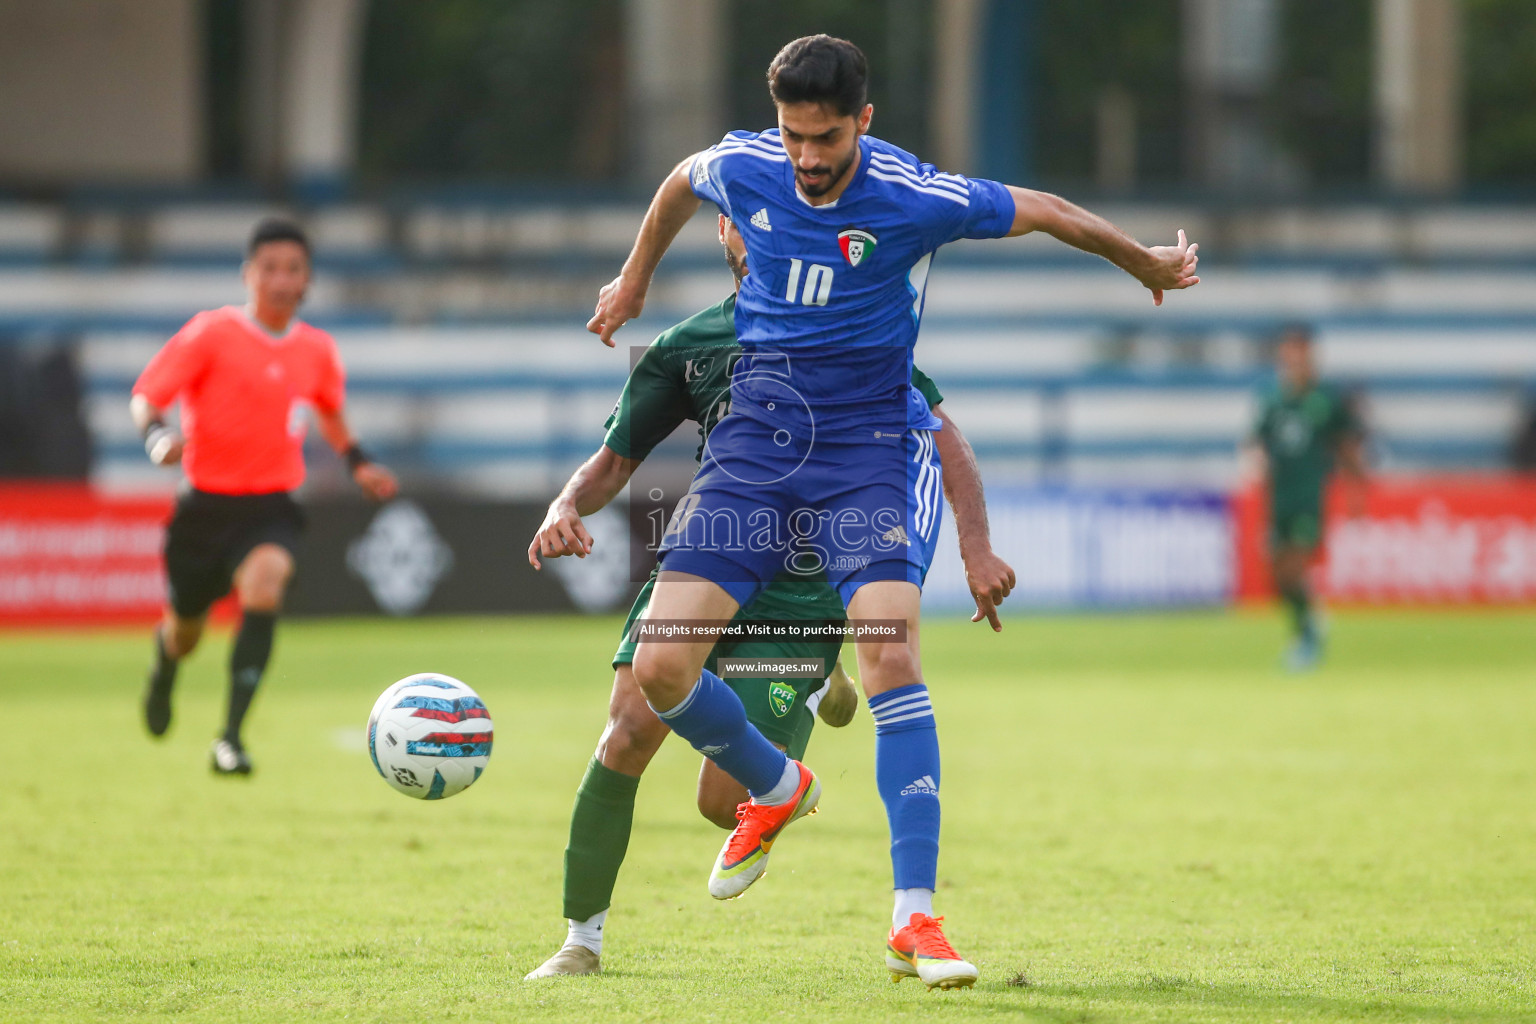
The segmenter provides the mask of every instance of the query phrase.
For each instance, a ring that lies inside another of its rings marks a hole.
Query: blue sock
[[[935,721],[926,685],[918,683],[873,696],[867,701],[876,726],[876,784],[886,808],[891,837],[894,889],[935,889],[940,829],[940,804],[939,800],[940,758]]]
[[[743,705],[735,692],[714,674],[705,668],[690,695],[674,708],[656,714],[676,733],[743,785],[752,796],[760,796],[772,790],[783,777],[788,757],[770,742],[747,719]]]

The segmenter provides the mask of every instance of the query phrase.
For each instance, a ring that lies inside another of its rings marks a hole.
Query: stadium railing
[[[1126,475],[1211,484],[1229,480],[1265,374],[1264,342],[1283,323],[1300,320],[1315,325],[1325,374],[1363,394],[1382,465],[1403,469],[1498,467],[1536,376],[1536,207],[1427,204],[1215,207],[1165,203],[1103,209],[1139,238],[1161,239],[1182,225],[1202,246],[1208,286],[1159,310],[1113,269],[1046,239],[958,244],[942,253],[930,284],[919,362],[937,378],[984,461],[1017,478]],[[547,488],[593,447],[628,362],[622,353],[608,358],[581,329],[593,295],[626,251],[642,208],[621,202],[509,202],[500,196],[424,194],[308,209],[320,260],[306,318],[337,333],[349,366],[355,420],[379,451],[412,472],[482,485],[488,477],[524,474],[529,492]],[[154,349],[197,309],[241,300],[235,268],[250,223],[271,208],[257,201],[96,196],[61,204],[0,204],[0,341],[77,345],[81,355],[101,479],[142,483],[158,478],[144,464],[125,413],[127,387]],[[632,346],[726,294],[711,214],[691,222],[662,270],[646,316],[625,331]]]

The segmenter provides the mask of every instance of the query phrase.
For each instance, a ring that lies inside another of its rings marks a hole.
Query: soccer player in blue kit
[[[940,760],[934,715],[918,660],[920,587],[938,531],[940,469],[931,434],[941,426],[909,379],[931,259],[941,245],[960,238],[997,238],[1041,231],[1120,266],[1162,301],[1164,292],[1197,284],[1195,245],[1144,247],[1100,218],[1053,195],[942,172],[870,134],[866,59],[854,44],[822,35],[796,39],[778,52],[767,73],[779,127],[761,133],[737,132],[679,164],[661,184],[619,277],[602,289],[589,329],[612,347],[614,331],[641,312],[653,273],[672,240],[706,199],[742,229],[750,265],[734,313],[742,354],[731,380],[730,411],[709,437],[700,471],[674,515],[661,546],[659,575],[633,664],[634,679],[665,724],[744,786],[751,797],[710,873],[711,896],[734,899],[762,875],[773,844],[787,825],[816,808],[821,786],[812,771],[779,750],[748,722],[738,696],[703,666],[716,638],[734,613],[781,571],[823,572],[847,604],[850,619],[905,622],[904,642],[858,642],[859,675],[876,727],[876,779],[890,825],[895,901],[885,960],[895,980],[915,975],[930,987],[968,987],[978,970],[953,950],[932,910],[938,857]],[[662,629],[684,621],[690,633],[664,642]]]

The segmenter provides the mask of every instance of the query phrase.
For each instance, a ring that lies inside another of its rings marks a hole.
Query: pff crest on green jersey
[[[871,254],[877,243],[876,237],[867,231],[850,228],[838,233],[839,246],[846,260],[851,267],[857,267],[865,258]]]
[[[796,691],[786,683],[774,681],[770,685],[768,691],[769,701],[773,712],[776,717],[783,717],[788,714],[796,699]]]

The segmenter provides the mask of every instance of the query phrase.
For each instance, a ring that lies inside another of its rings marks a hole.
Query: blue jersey
[[[833,204],[812,207],[797,190],[790,160],[775,129],[763,133],[733,132],[694,159],[689,177],[696,196],[714,202],[734,223],[746,242],[748,271],[735,308],[736,333],[743,351],[732,379],[732,411],[798,437],[845,443],[902,438],[907,428],[933,429],[938,426],[923,398],[910,386],[912,351],[918,335],[930,262],[937,247],[956,239],[1002,237],[1012,228],[1015,204],[1004,185],[941,172],[899,148],[869,136],[859,138],[860,160],[853,179]]]

